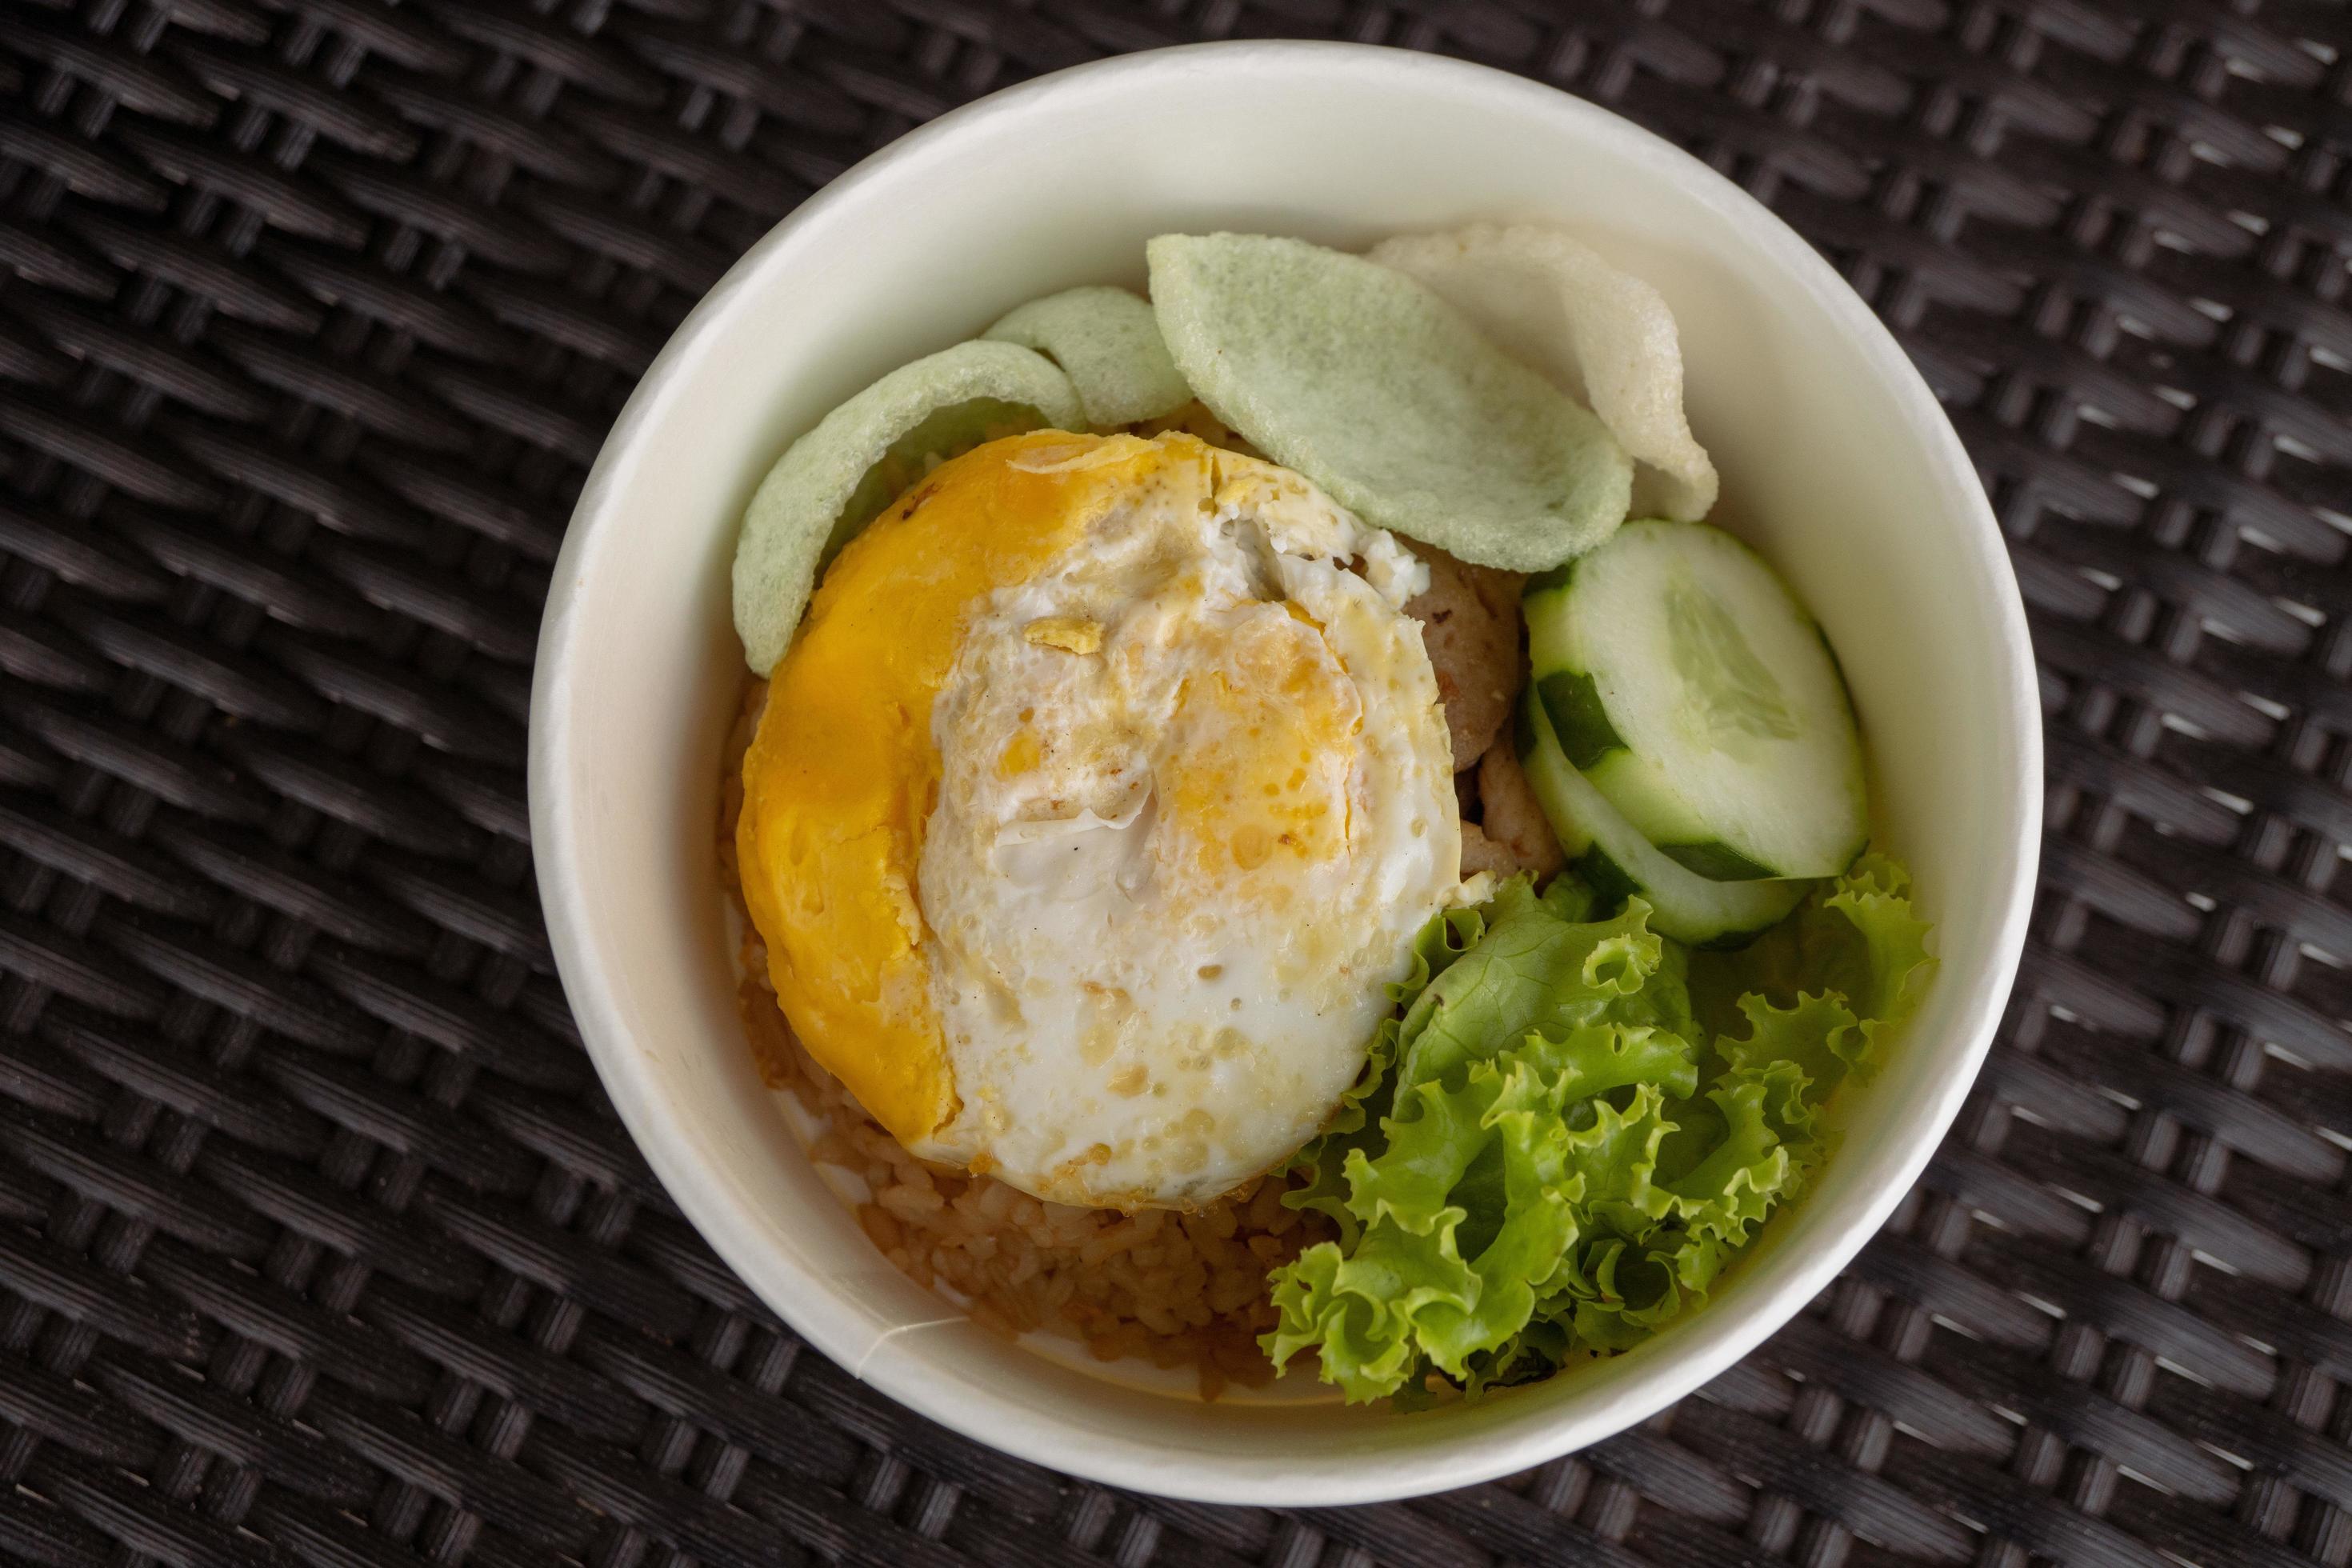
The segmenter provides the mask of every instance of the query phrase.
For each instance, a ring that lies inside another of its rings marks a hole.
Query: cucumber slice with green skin
[[[1787,917],[1811,889],[1811,882],[1792,879],[1727,881],[1707,879],[1665,856],[1619,814],[1591,782],[1568,763],[1538,695],[1531,689],[1521,704],[1516,734],[1522,770],[1576,873],[1608,902],[1636,894],[1652,904],[1651,929],[1697,948],[1739,948]]]
[[[1530,583],[1523,600],[1535,685],[1567,759],[1649,841],[1691,871],[1716,880],[1827,877],[1843,871],[1865,847],[1867,826],[1862,752],[1849,695],[1826,638],[1770,567],[1735,537],[1704,523],[1648,521],[1628,525],[1591,552]]]

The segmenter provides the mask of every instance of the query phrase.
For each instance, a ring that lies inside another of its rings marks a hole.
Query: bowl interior
[[[1128,58],[1013,89],[916,133],[815,198],[729,274],[651,371],[598,461],[558,567],[534,695],[530,795],[542,889],[568,992],[615,1103],[683,1210],[757,1290],[829,1356],[918,1409],[1000,1447],[1124,1486],[1232,1500],[1336,1503],[1433,1489],[1519,1468],[1634,1422],[1726,1367],[1826,1283],[1916,1176],[1975,1071],[2014,970],[2039,825],[2039,742],[2029,650],[2012,577],[1971,470],[1922,384],[1864,307],[1801,240],[1704,166],[1606,113],[1538,86],[1452,61],[1345,47],[1243,45]],[[1165,230],[1251,229],[1356,247],[1389,233],[1517,216],[1559,222],[1663,290],[1681,323],[1693,425],[1724,474],[1723,520],[1765,551],[1822,621],[1845,665],[1866,732],[1888,840],[1912,864],[1943,967],[1886,1073],[1852,1100],[1840,1154],[1702,1311],[1632,1353],[1509,1396],[1404,1418],[1328,1403],[1197,1403],[1139,1391],[997,1342],[896,1272],[814,1176],[752,1068],[734,1011],[731,952],[711,848],[719,754],[743,672],[725,588],[736,523],[753,487],[788,439],[875,375],[971,334],[1021,300],[1081,281],[1141,282],[1143,241]]]

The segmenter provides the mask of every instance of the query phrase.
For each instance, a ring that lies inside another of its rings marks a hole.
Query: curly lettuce
[[[1274,1274],[1277,1326],[1260,1342],[1278,1365],[1307,1351],[1350,1401],[1423,1397],[1433,1372],[1472,1393],[1546,1375],[1576,1358],[1625,1350],[1705,1299],[1716,1278],[1824,1157],[1821,1110],[1844,1079],[1870,1075],[1932,965],[1900,866],[1869,855],[1747,951],[1696,953],[1648,929],[1649,906],[1631,898],[1613,917],[1595,920],[1592,892],[1568,876],[1538,893],[1524,878],[1504,884],[1486,905],[1441,913],[1423,929],[1358,1081],[1324,1133],[1298,1156],[1307,1178],[1286,1201],[1328,1215],[1341,1232]]]

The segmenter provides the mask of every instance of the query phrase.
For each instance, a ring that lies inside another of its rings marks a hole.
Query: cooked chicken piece
[[[1443,702],[1457,772],[1470,768],[1493,742],[1507,721],[1521,679],[1519,599],[1523,575],[1465,563],[1424,543],[1412,546],[1431,569],[1431,588],[1404,605],[1405,613],[1423,623],[1423,639]]]
[[[1522,871],[1533,872],[1540,881],[1563,868],[1566,858],[1520,767],[1509,741],[1501,739],[1486,750],[1478,764],[1478,784],[1484,824],[1464,824],[1462,862],[1465,876],[1485,869],[1505,877]]]
[[[1465,821],[1461,824],[1461,873],[1465,879],[1478,874],[1491,872],[1496,879],[1506,879],[1517,873],[1520,868],[1507,851],[1486,837],[1480,824]]]

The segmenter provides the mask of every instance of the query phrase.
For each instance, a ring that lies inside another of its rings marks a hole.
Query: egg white
[[[1359,521],[1289,471],[1190,443],[1170,453],[1048,566],[978,606],[930,715],[941,772],[921,851],[918,888],[932,996],[953,1073],[958,1112],[916,1148],[1067,1204],[1195,1205],[1280,1162],[1318,1131],[1357,1074],[1415,931],[1458,892],[1460,833],[1445,727],[1417,625],[1400,611],[1427,575],[1396,540]]]

